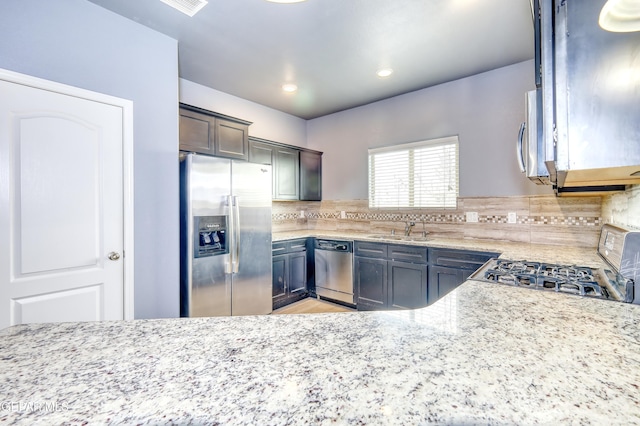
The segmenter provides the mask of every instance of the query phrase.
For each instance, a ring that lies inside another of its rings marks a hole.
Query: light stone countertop
[[[606,265],[598,255],[595,248],[574,247],[566,246],[534,244],[502,241],[498,240],[464,239],[451,239],[428,236],[425,241],[417,241],[393,239],[372,238],[370,234],[352,232],[320,231],[293,231],[273,233],[272,238],[273,242],[299,238],[305,238],[312,237],[330,239],[340,239],[350,241],[366,241],[383,243],[416,245],[437,248],[448,248],[502,253],[499,258],[514,260],[523,260],[561,264],[573,264],[595,268],[601,268]]]
[[[640,306],[473,281],[468,281],[430,307],[409,311],[257,316],[23,325],[0,330],[0,424],[113,424],[330,425],[505,424],[621,425],[640,424]]]

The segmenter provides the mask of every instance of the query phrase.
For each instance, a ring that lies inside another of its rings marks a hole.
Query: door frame
[[[125,320],[134,320],[134,224],[133,149],[133,102],[128,100],[35,77],[0,68],[0,80],[71,96],[118,107],[122,109],[123,171],[123,240],[124,244],[123,251],[123,311]]]

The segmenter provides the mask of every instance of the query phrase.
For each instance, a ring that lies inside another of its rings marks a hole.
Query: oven
[[[547,263],[525,260],[515,260],[492,258],[470,277],[470,279],[526,288],[541,291],[551,291],[584,297],[640,304],[640,232],[605,224],[602,228],[597,251],[604,262],[602,268],[593,268],[585,266]]]

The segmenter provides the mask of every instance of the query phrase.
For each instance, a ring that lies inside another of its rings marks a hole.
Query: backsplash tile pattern
[[[603,197],[603,202],[602,215],[608,223],[636,229],[640,229],[640,185],[634,185],[628,187],[626,191],[616,193]]]
[[[456,210],[417,209],[396,211],[369,209],[367,200],[333,200],[318,202],[273,202],[273,232],[296,230],[356,231],[377,234],[389,233],[393,230],[397,233],[403,233],[407,222],[416,222],[413,231],[420,232],[424,230],[435,236],[456,238],[485,239],[587,247],[596,247],[600,228],[603,223],[601,197],[578,197],[560,198],[553,196],[527,196],[523,197],[480,197],[460,198]],[[465,212],[478,212],[478,223],[467,223]],[[507,212],[516,212],[516,223],[508,223]]]

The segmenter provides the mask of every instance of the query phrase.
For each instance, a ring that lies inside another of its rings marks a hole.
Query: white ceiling
[[[533,58],[533,35],[530,0],[311,0],[295,4],[280,4],[259,0],[211,0],[193,19],[157,0],[88,0],[167,35],[179,41],[179,73],[182,78],[307,119],[313,118],[519,62]],[[391,67],[395,72],[383,80],[374,74],[380,67]],[[281,85],[291,82],[300,88],[293,94],[283,93]]]

